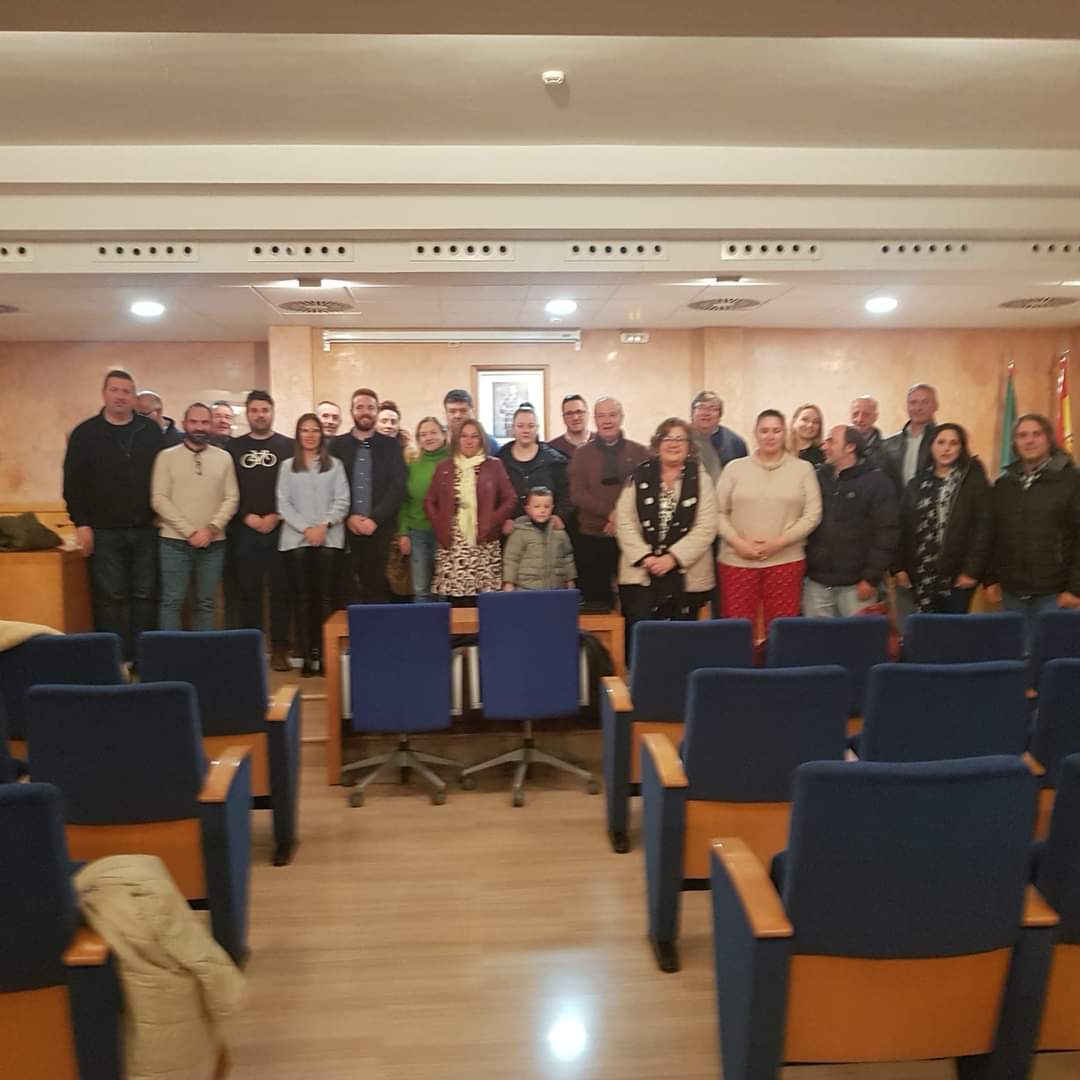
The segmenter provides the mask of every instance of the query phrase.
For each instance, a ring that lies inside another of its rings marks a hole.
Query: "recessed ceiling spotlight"
[[[1071,287],[1080,287],[1080,280],[1066,280],[1060,282],[1060,286]]]
[[[573,314],[577,309],[577,303],[569,299],[554,299],[546,302],[545,309],[548,314],[555,316],[563,316]]]
[[[866,312],[873,314],[886,314],[895,310],[898,306],[898,299],[888,296],[877,296],[867,300],[864,305]]]
[[[141,300],[132,303],[130,307],[131,314],[141,318],[156,318],[161,316],[165,311],[165,306],[159,302],[152,300]]]

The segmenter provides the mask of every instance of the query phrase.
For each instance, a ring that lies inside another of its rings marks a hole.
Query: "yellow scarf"
[[[454,458],[455,467],[459,476],[459,491],[456,521],[459,533],[464,543],[469,546],[475,546],[478,539],[477,512],[477,470],[487,457],[482,449],[476,456],[470,458],[458,453]]]

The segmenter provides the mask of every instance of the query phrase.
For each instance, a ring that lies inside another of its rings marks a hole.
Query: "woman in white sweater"
[[[718,532],[722,540],[719,563],[722,615],[755,620],[759,606],[763,609],[766,634],[773,618],[799,615],[806,539],[820,521],[822,512],[820,490],[813,467],[785,450],[786,423],[783,414],[769,408],[758,415],[755,425],[756,450],[750,456],[732,461],[724,468],[717,485]]]

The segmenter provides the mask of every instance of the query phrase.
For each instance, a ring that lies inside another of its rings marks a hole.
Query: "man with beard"
[[[193,577],[195,586],[194,630],[214,630],[216,597],[224,566],[226,526],[236,513],[239,497],[233,459],[226,451],[210,445],[211,408],[202,402],[190,404],[184,415],[185,438],[181,444],[161,452],[155,461],[151,484],[151,503],[160,520],[159,559],[161,572],[160,627],[167,630],[181,629],[181,610]]]
[[[331,453],[343,462],[351,491],[350,512],[346,520],[349,550],[348,598],[351,602],[370,603],[384,602],[387,598],[385,572],[390,544],[394,537],[398,511],[406,492],[406,466],[397,440],[375,431],[380,399],[372,389],[356,389],[351,398],[351,411],[354,425],[351,431],[335,438],[330,445]]]

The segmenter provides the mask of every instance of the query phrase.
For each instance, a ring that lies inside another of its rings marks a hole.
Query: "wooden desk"
[[[325,622],[323,632],[323,669],[326,680],[327,712],[327,780],[330,785],[337,785],[340,781],[343,725],[341,683],[341,656],[347,650],[348,638],[347,613],[343,610],[336,612]],[[596,614],[581,613],[579,617],[579,629],[593,634],[605,647],[611,656],[616,675],[625,678],[625,647],[624,624],[622,616],[616,613]],[[478,611],[474,608],[452,608],[451,613],[451,634],[475,634],[478,630]]]
[[[85,558],[78,550],[56,548],[48,550],[21,552],[0,552],[0,619],[44,624],[67,633],[85,632],[93,629],[88,571]]]

